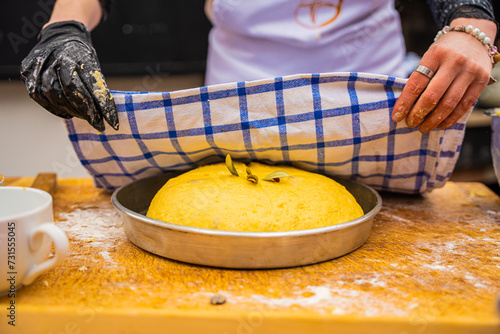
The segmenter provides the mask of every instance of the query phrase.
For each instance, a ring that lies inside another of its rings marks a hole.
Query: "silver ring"
[[[415,71],[420,73],[424,75],[430,79],[434,76],[435,72],[434,72],[428,68],[422,65],[418,65]]]

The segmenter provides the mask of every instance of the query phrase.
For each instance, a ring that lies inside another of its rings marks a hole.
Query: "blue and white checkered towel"
[[[463,138],[466,117],[449,129],[423,134],[401,122],[397,124],[391,120],[391,110],[405,83],[405,79],[361,73],[328,73],[297,75],[255,81],[224,84],[172,92],[112,92],[119,112],[120,130],[115,131],[109,127],[101,134],[81,119],[66,120],[69,137],[81,162],[94,178],[96,186],[112,190],[124,184],[165,171],[186,170],[208,163],[223,161],[226,154],[230,153],[233,159],[255,160],[275,164],[290,164],[303,169],[334,175],[345,176],[380,190],[410,193],[422,193],[444,185],[453,170]]]

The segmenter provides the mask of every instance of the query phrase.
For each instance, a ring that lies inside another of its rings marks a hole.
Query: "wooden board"
[[[54,194],[57,184],[57,177],[56,173],[39,173],[32,184],[30,185],[31,187],[46,191],[47,192],[52,195]]]
[[[16,297],[16,328],[8,326],[5,314],[10,298],[0,298],[0,333],[252,333],[499,333],[500,323],[496,306],[500,288],[500,198],[480,183],[449,183],[443,188],[422,196],[383,194],[384,206],[375,219],[372,233],[366,244],[357,251],[335,260],[303,267],[274,270],[230,270],[197,266],[173,261],[150,254],[132,245],[126,238],[121,228],[119,215],[110,202],[110,194],[94,188],[90,179],[63,179],[59,180],[54,196],[55,223],[66,232],[70,240],[70,255],[62,265],[38,278],[32,285],[20,289]],[[6,179],[6,185],[28,186],[33,183],[33,178]],[[214,294],[223,295],[227,301],[221,305],[211,305],[210,300]]]

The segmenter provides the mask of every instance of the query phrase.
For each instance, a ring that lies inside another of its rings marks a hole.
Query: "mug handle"
[[[47,235],[54,242],[55,253],[54,257],[34,266],[30,268],[23,280],[23,285],[29,285],[41,274],[61,264],[67,256],[69,248],[69,243],[66,235],[61,229],[52,223],[44,223],[33,231],[29,239],[29,245],[31,250],[33,251],[37,249],[37,237],[43,234]]]

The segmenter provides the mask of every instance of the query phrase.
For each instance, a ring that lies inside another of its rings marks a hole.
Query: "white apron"
[[[402,64],[405,53],[405,49],[399,15],[394,6],[394,0],[212,0],[208,0],[206,9],[213,26],[211,31],[207,63],[206,81],[207,85],[229,82],[251,80],[302,73],[347,72],[365,72],[403,77],[405,73]]]

